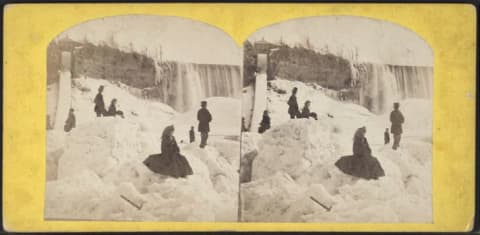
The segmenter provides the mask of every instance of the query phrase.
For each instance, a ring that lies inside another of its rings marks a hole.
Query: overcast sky
[[[361,61],[385,64],[410,65],[416,65],[433,66],[433,52],[426,42],[414,32],[395,24],[389,22],[360,17],[344,16],[326,16],[324,17],[311,17],[291,20],[265,27],[252,34],[249,38],[250,41],[260,40],[263,38],[268,41],[278,42],[281,37],[286,44],[294,45],[295,43],[304,42],[307,37],[317,50],[323,48],[328,45],[329,51],[334,53],[341,48],[349,49],[358,48],[359,60]]]
[[[152,53],[162,44],[163,55],[163,59],[176,60],[176,61],[200,63],[215,64],[225,64],[240,65],[242,60],[241,55],[241,51],[232,39],[224,32],[212,26],[200,22],[178,17],[149,16],[139,15],[128,15],[122,16],[106,17],[85,22],[68,29],[59,35],[57,38],[63,38],[67,36],[72,39],[77,40],[82,40],[86,38],[91,42],[95,43],[108,40],[113,33],[116,42],[123,48],[128,48],[131,41],[137,51],[141,51],[147,47]]]

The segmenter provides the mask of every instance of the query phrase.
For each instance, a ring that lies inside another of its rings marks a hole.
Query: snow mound
[[[296,184],[294,180],[287,174],[280,172],[270,176],[253,182],[247,183],[242,185],[242,191],[241,189],[242,198],[243,222],[254,221],[271,222],[274,221],[284,221],[285,219],[282,215],[286,209],[290,206],[302,191],[302,188]]]
[[[336,150],[333,131],[334,127],[327,122],[321,117],[319,121],[306,119],[296,120],[291,120],[281,125],[272,128],[265,133],[259,143],[259,154],[253,164],[253,179],[259,179],[273,175],[278,171],[284,171],[295,179],[306,173],[308,169],[315,165],[324,163],[331,157]]]
[[[238,166],[233,166],[229,161],[234,153],[238,158],[239,146],[236,151],[228,149],[236,144],[225,141],[219,141],[215,143],[219,150],[212,146],[201,149],[194,144],[180,145],[181,152],[188,160],[192,167],[194,174],[185,178],[176,179],[153,173],[142,162],[148,155],[160,152],[159,134],[148,127],[147,121],[133,117],[128,119],[106,117],[87,123],[80,124],[65,136],[63,142],[59,133],[47,131],[49,138],[63,144],[55,144],[55,141],[51,141],[52,150],[61,151],[54,156],[59,159],[57,169],[47,164],[47,170],[52,176],[46,187],[46,201],[45,218],[50,219],[140,220],[161,221],[237,221]],[[52,159],[54,154],[50,154]]]
[[[242,155],[243,155],[249,152],[256,150],[258,151],[259,148],[257,143],[258,143],[262,136],[261,134],[254,132],[242,132],[242,134],[241,141],[242,139],[241,147],[241,151]]]
[[[432,221],[431,176],[431,143],[420,139],[407,139],[402,142],[400,148],[394,152],[389,145],[371,145],[374,157],[378,159],[387,174],[378,180],[364,180],[344,174],[334,164],[342,155],[351,154],[352,138],[353,133],[344,130],[350,127],[337,120],[321,117],[318,121],[305,119],[289,120],[273,127],[261,136],[253,133],[244,134],[242,138],[246,140],[245,152],[249,152],[258,148],[258,156],[252,160],[253,181],[242,184],[242,221],[269,222],[421,222],[428,223]]]

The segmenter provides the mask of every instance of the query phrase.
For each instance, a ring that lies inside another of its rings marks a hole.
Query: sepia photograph
[[[242,85],[241,51],[234,41],[223,31],[207,24],[185,18],[147,15],[124,15],[93,19],[67,29],[51,40],[47,50],[47,91],[45,219],[50,220],[161,221],[237,222],[238,212]]]
[[[264,27],[251,34],[243,45],[242,134],[240,178],[240,221],[244,222],[387,223],[433,223],[432,180],[432,119],[433,51],[427,43],[413,31],[391,22],[355,16],[324,16],[293,19]]]

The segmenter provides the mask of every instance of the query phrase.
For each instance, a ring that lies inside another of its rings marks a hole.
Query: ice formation
[[[189,124],[185,123],[186,115],[177,113],[170,107],[161,103],[149,102],[134,96],[122,85],[116,85],[104,80],[82,78],[74,80],[72,91],[72,104],[77,117],[77,127],[68,133],[58,130],[47,130],[47,173],[45,212],[45,219],[120,220],[165,221],[236,221],[238,208],[238,176],[240,144],[238,139],[219,136],[210,137],[208,146],[204,149],[198,148],[198,143],[187,143]],[[161,176],[150,171],[142,162],[148,155],[160,152],[160,139],[163,128],[173,123],[176,128],[175,134],[183,155],[187,158],[194,171],[194,175],[178,179]],[[239,113],[221,111],[226,104],[229,109],[240,109],[238,99],[214,97],[208,99],[212,114],[217,122],[227,126],[228,121],[233,128],[241,121]],[[105,85],[104,99],[106,104],[114,97],[119,100],[119,109],[125,112],[127,118],[113,117],[96,118],[93,109],[93,99],[99,85]],[[235,131],[225,130],[233,135]]]
[[[256,150],[258,153],[251,163],[252,181],[241,184],[242,221],[257,222],[382,222],[390,223],[407,222],[429,223],[433,221],[432,210],[432,129],[431,100],[415,99],[401,101],[400,107],[406,119],[401,147],[396,151],[392,150],[390,145],[383,145],[383,132],[389,125],[388,114],[376,116],[359,105],[340,102],[329,98],[328,90],[298,82],[278,79],[270,82],[273,87],[287,91],[286,95],[268,89],[268,108],[270,112],[272,128],[263,134],[249,133],[242,134],[242,155]],[[377,180],[363,180],[342,173],[334,164],[341,156],[352,154],[353,136],[355,129],[366,125],[368,139],[374,156],[379,160],[387,175]],[[319,120],[307,119],[290,120],[287,111],[288,107],[286,102],[293,87],[299,87],[297,98],[301,107],[307,99],[312,100],[311,111],[319,113]],[[243,156],[243,166],[247,161]]]

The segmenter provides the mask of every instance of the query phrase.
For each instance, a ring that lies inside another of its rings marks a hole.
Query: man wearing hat
[[[104,87],[102,84],[98,89],[98,93],[96,96],[94,100],[95,105],[94,110],[98,118],[99,117],[103,115],[104,117],[106,113],[105,103],[104,102],[102,93],[104,89]]]
[[[209,130],[210,132],[209,125],[210,121],[211,123],[212,117],[210,113],[206,107],[207,106],[207,102],[202,100],[200,109],[197,113],[197,119],[199,122],[198,126],[198,130],[201,134],[201,139],[200,148],[204,148],[207,143],[208,135]]]
[[[393,135],[393,139],[394,139],[392,148],[395,150],[399,147],[402,132],[402,125],[404,122],[404,118],[402,114],[399,109],[399,103],[397,102],[395,103],[394,104],[394,110],[392,111],[390,115],[391,127],[391,132]]]
[[[289,113],[291,119],[298,118],[300,113],[299,108],[297,101],[296,96],[298,89],[299,88],[295,87],[292,90],[292,94],[287,102],[289,107],[288,109],[288,113]]]

